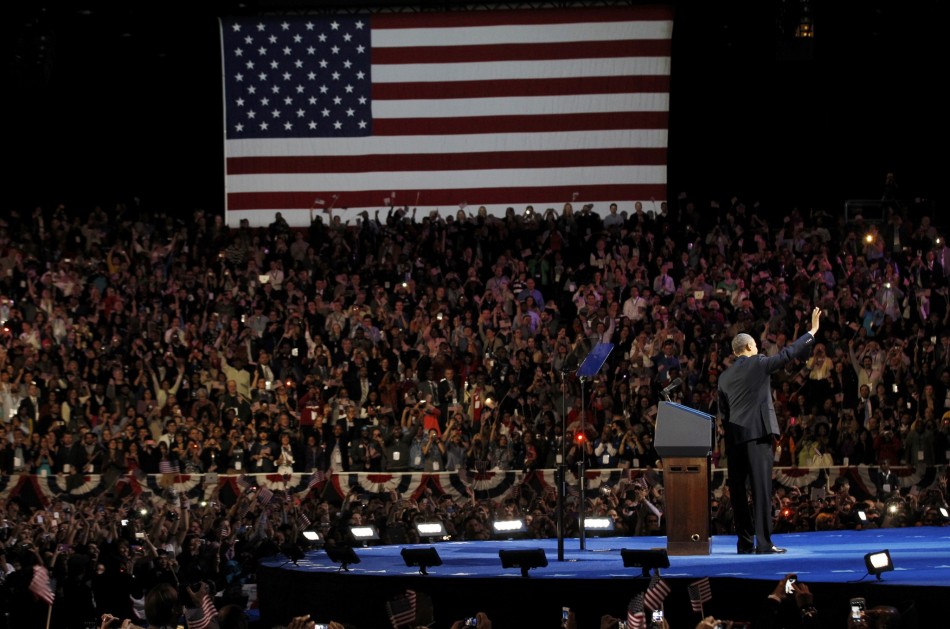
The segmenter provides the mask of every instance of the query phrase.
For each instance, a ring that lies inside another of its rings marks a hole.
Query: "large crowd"
[[[620,534],[663,534],[663,490],[653,435],[661,392],[680,379],[672,398],[715,416],[717,375],[730,365],[730,340],[739,332],[751,333],[771,355],[806,330],[805,314],[816,304],[827,313],[812,356],[787,368],[774,381],[775,407],[783,434],[775,450],[778,467],[873,466],[879,480],[869,501],[856,500],[841,481],[820,494],[776,489],[777,531],[945,523],[950,426],[950,250],[925,208],[888,198],[878,222],[814,210],[779,213],[741,201],[701,203],[682,196],[675,203],[638,203],[630,215],[592,206],[510,210],[501,218],[479,211],[419,216],[411,208],[387,208],[347,224],[331,211],[312,213],[309,229],[292,229],[279,213],[268,227],[228,229],[221,216],[197,211],[187,220],[142,207],[38,209],[8,216],[0,228],[0,475],[58,476],[75,489],[90,475],[101,475],[106,492],[76,499],[64,493],[36,509],[14,498],[0,502],[0,580],[5,597],[14,596],[34,564],[50,568],[65,627],[105,614],[144,619],[144,595],[156,586],[212,582],[218,606],[246,607],[256,559],[296,544],[303,529],[318,526],[329,544],[346,544],[349,524],[374,523],[387,541],[412,540],[417,518],[441,517],[454,539],[487,539],[492,519],[522,514],[536,537],[556,536],[556,494],[525,487],[502,502],[428,494],[418,500],[354,490],[340,500],[318,491],[264,501],[252,487],[230,504],[109,492],[121,478],[146,474],[308,474],[434,472],[535,471],[558,466],[645,471],[586,497],[586,510],[613,518]],[[901,488],[889,468],[941,469],[929,487]],[[581,380],[574,375],[593,347],[605,341],[615,346],[595,376]],[[712,497],[713,532],[729,533],[731,525],[728,489],[718,488]],[[576,523],[577,496],[570,496],[567,534]],[[712,461],[725,469],[725,450],[717,439]]]

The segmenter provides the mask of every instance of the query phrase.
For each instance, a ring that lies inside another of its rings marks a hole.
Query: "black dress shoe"
[[[756,548],[755,551],[756,554],[782,554],[787,552],[786,549],[773,546]]]
[[[737,550],[737,554],[752,554],[756,551],[755,550],[752,546],[748,548],[738,548]]]

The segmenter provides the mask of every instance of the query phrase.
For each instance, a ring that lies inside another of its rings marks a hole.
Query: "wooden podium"
[[[709,507],[710,454],[714,424],[712,416],[679,404],[668,402],[659,402],[654,443],[655,449],[663,461],[663,475],[666,498],[665,507],[667,538],[667,551],[669,555],[709,555],[711,551],[711,539],[709,533],[710,512]]]

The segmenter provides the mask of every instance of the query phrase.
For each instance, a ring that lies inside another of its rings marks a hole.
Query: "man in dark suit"
[[[771,507],[773,451],[774,443],[780,434],[771,394],[771,374],[782,368],[794,359],[804,357],[814,343],[819,326],[821,311],[817,307],[812,311],[811,327],[808,332],[774,356],[759,355],[754,337],[741,332],[732,341],[733,352],[738,358],[718,379],[719,408],[725,432],[728,462],[728,484],[734,503],[734,517],[738,540],[737,549],[740,554],[756,553],[761,554],[784,553],[785,549],[775,547],[771,540]],[[751,487],[753,511],[745,500],[747,480]],[[758,545],[753,544],[753,532]]]

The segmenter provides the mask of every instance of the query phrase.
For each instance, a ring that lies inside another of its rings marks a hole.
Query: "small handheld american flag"
[[[703,613],[703,604],[712,600],[710,581],[707,576],[687,586],[688,590],[689,596],[693,610]]]
[[[386,603],[387,612],[392,623],[394,629],[398,629],[403,626],[415,624],[416,615],[416,593],[412,590],[407,590],[404,594]]]
[[[646,619],[644,611],[644,594],[640,593],[630,601],[628,607],[626,629],[646,629]]]
[[[51,584],[48,571],[44,566],[38,564],[33,566],[33,577],[28,588],[29,590],[36,598],[45,602],[49,605],[53,605],[55,598],[54,592],[52,590]]]
[[[644,594],[644,604],[646,608],[653,610],[661,609],[664,601],[672,589],[660,576],[654,576],[651,581]]]

